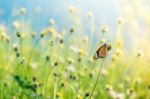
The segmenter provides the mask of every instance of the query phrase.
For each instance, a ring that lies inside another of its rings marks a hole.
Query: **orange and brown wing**
[[[107,47],[106,43],[102,45],[96,52],[98,57],[101,58],[105,58],[107,54]]]

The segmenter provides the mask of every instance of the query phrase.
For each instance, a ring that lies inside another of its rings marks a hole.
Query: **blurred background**
[[[93,0],[95,1],[87,0],[86,2],[81,0],[75,0],[77,1],[71,0],[56,0],[58,1],[50,0],[28,0],[29,1],[21,0],[13,0],[15,1],[9,0],[1,0],[0,5],[0,13],[1,17],[0,17],[3,23],[8,24],[16,19],[17,19],[18,11],[19,13],[20,8],[24,7],[26,9],[26,13],[24,17],[24,18],[33,22],[33,26],[37,29],[45,26],[48,24],[48,20],[51,19],[55,19],[60,28],[64,28],[62,27],[68,23],[64,22],[67,20],[68,16],[68,9],[70,6],[74,6],[78,9],[78,13],[82,20],[82,24],[86,25],[87,21],[85,20],[87,20],[86,16],[88,11],[92,11],[94,15],[95,20],[96,20],[95,22],[98,26],[104,23],[111,24],[109,25],[114,25],[115,23],[116,18],[120,15],[120,11],[118,11],[122,9],[118,9],[118,2],[114,0]]]
[[[68,87],[67,91],[62,91],[63,97],[68,97],[67,95],[73,96],[70,89],[74,88],[75,91],[81,88],[83,90],[78,94],[83,94],[88,85],[90,86],[88,91],[90,92],[92,88],[92,84],[95,83],[95,76],[98,72],[98,68],[102,61],[93,61],[93,55],[98,47],[103,43],[107,43],[111,45],[112,49],[104,65],[104,69],[102,73],[102,79],[105,80],[103,84],[97,85],[104,88],[98,89],[101,93],[105,92],[102,96],[97,95],[97,97],[105,97],[107,93],[103,90],[108,83],[113,86],[116,92],[122,92],[124,96],[128,97],[128,91],[126,94],[127,89],[133,88],[138,97],[143,97],[140,99],[147,99],[144,97],[150,97],[148,93],[150,92],[146,90],[147,86],[150,90],[149,80],[150,70],[149,72],[150,56],[150,48],[149,44],[150,40],[150,1],[146,0],[0,0],[0,34],[1,40],[0,45],[0,59],[4,61],[0,63],[1,71],[7,67],[8,63],[8,58],[13,64],[12,58],[16,57],[12,49],[20,48],[19,52],[24,54],[20,55],[25,57],[24,61],[32,56],[31,63],[31,70],[28,71],[28,66],[25,70],[30,73],[23,72],[18,69],[20,74],[17,74],[21,77],[23,73],[29,77],[35,76],[37,69],[40,73],[36,75],[43,83],[43,76],[45,71],[52,70],[52,75],[56,76],[55,72],[59,73],[66,77],[61,79],[69,83],[66,84],[76,84],[70,88]],[[71,83],[69,81],[73,73],[77,78],[77,82]],[[49,63],[50,59],[50,67],[45,66],[47,62],[42,60],[45,59],[45,55]],[[53,84],[48,87],[49,89],[53,89],[55,79],[50,79]],[[4,81],[6,76],[10,73],[11,77],[11,70],[4,74]],[[20,33],[21,37],[18,37],[17,33]],[[14,60],[14,64],[19,62]],[[45,90],[48,94],[53,94]],[[78,96],[75,93],[73,97]],[[36,67],[32,62],[37,64]],[[29,55],[32,51],[33,55]],[[13,88],[13,83],[10,82]],[[127,82],[130,85],[126,86]],[[56,93],[54,91],[54,98]],[[13,67],[12,70],[16,71]],[[20,53],[16,53],[17,56]],[[66,71],[69,74],[65,74]],[[81,82],[81,86],[80,86],[79,82]],[[118,99],[124,99],[123,97]],[[92,76],[90,79],[89,75]],[[47,88],[47,85],[44,86]],[[14,92],[18,93],[19,91]]]
[[[75,20],[78,24],[83,25],[79,27],[85,32],[89,35],[91,33],[90,29],[91,25],[90,26],[88,18],[87,16],[89,12],[91,12],[93,16],[92,23],[93,27],[92,31],[98,34],[100,28],[103,24],[108,25],[109,29],[109,33],[107,35],[106,39],[108,39],[112,42],[116,39],[118,30],[117,23],[118,18],[122,18],[125,23],[123,27],[121,27],[120,35],[123,37],[125,47],[130,51],[131,51],[131,49],[136,47],[139,48],[143,47],[144,42],[145,43],[146,39],[149,39],[149,36],[147,36],[149,31],[149,26],[150,22],[149,19],[150,15],[148,11],[149,11],[149,7],[148,5],[150,2],[146,0],[114,0],[86,0],[86,2],[81,0],[56,0],[58,1],[52,0],[20,0],[0,0],[0,19],[1,24],[3,24],[7,26],[12,27],[12,23],[17,20],[22,19],[26,22],[30,22],[30,26],[31,30],[33,30],[37,32],[41,31],[43,28],[49,25],[49,22],[52,18],[57,24],[57,29],[60,31],[65,28],[65,29],[70,28],[70,26],[74,21]],[[71,18],[72,16],[68,13],[69,7],[75,7],[77,11],[76,15],[76,19]],[[19,16],[20,10],[24,10],[25,14],[21,17]]]

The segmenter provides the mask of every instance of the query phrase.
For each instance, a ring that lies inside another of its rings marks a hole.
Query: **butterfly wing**
[[[101,58],[105,58],[107,54],[107,47],[106,43],[102,45],[96,52],[98,57]]]

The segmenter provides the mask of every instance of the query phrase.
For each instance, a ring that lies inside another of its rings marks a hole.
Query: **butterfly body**
[[[107,44],[105,43],[101,45],[94,54],[93,58],[94,60],[100,58],[105,58],[107,55]]]

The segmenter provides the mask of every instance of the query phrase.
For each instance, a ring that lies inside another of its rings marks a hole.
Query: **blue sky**
[[[12,22],[18,19],[20,19],[20,16],[13,16],[13,13],[22,7],[25,7],[27,10],[24,16],[22,17],[21,18],[28,21],[32,24],[32,28],[33,30],[38,32],[42,30],[44,27],[48,26],[48,21],[49,19],[53,19],[55,20],[57,24],[58,30],[60,30],[64,28],[66,29],[69,28],[71,21],[74,21],[72,20],[68,20],[69,16],[68,12],[68,8],[71,6],[76,6],[79,11],[80,20],[86,33],[90,33],[89,28],[87,14],[88,11],[92,11],[94,16],[94,21],[95,27],[97,30],[101,28],[99,27],[104,24],[109,25],[109,26],[111,33],[107,36],[109,36],[108,39],[112,38],[111,39],[111,40],[115,39],[116,23],[117,18],[120,16],[121,16],[119,10],[119,2],[115,0],[0,0],[0,23],[4,24],[9,27],[12,27]],[[41,12],[37,14],[36,12],[35,14],[35,9],[39,9],[40,7]],[[95,32],[98,33],[98,31]]]
[[[56,29],[60,30],[64,28],[69,30],[70,24],[73,20],[70,20],[68,15],[68,8],[71,6],[75,6],[79,11],[78,15],[79,13],[81,24],[83,25],[84,31],[88,34],[90,33],[89,28],[87,14],[88,11],[92,11],[94,16],[94,21],[95,27],[97,30],[101,28],[99,27],[104,24],[108,25],[109,27],[110,32],[107,36],[107,39],[110,41],[114,41],[116,36],[116,24],[117,18],[121,16],[123,8],[121,4],[121,0],[0,0],[0,24],[4,24],[10,28],[8,29],[11,29],[13,20],[14,21],[19,19],[21,18],[18,16],[13,16],[13,14],[14,12],[22,7],[25,7],[27,10],[24,16],[22,18],[21,16],[22,19],[30,22],[33,30],[39,33],[43,28],[48,26],[49,25],[48,22],[49,19],[53,19],[56,21],[57,25],[58,28]],[[128,46],[128,41],[131,41],[128,33],[124,33],[126,34],[124,35]],[[39,9],[40,7],[41,11],[39,14],[35,13],[35,9]],[[99,33],[99,31],[96,31],[96,33]],[[101,37],[97,37],[97,41],[99,38]]]
[[[106,23],[112,25],[115,23],[116,19],[119,15],[119,13],[117,10],[117,4],[115,4],[114,0],[85,0],[87,1],[81,0],[0,0],[0,9],[1,9],[3,14],[0,17],[1,21],[2,21],[7,24],[13,20],[15,20],[15,17],[12,16],[12,12],[16,9],[19,9],[20,7],[24,7],[27,9],[27,13],[25,14],[25,18],[28,19],[37,21],[41,24],[37,26],[44,25],[46,25],[48,19],[52,18],[55,19],[60,26],[64,23],[63,20],[66,16],[67,14],[67,10],[70,5],[76,6],[79,10],[80,8],[80,14],[83,19],[84,19],[85,15],[86,15],[87,11],[92,11],[94,14],[97,24],[101,24]],[[35,14],[34,11],[37,7],[41,7],[42,12],[38,15]]]

